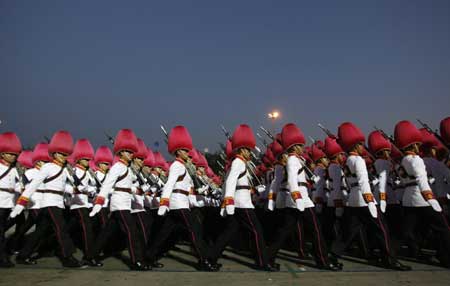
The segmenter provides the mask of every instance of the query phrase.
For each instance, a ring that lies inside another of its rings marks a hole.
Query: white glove
[[[430,199],[427,201],[432,208],[436,211],[438,212],[442,212],[442,209],[439,203],[436,199]]]
[[[227,213],[226,215],[226,211],[225,208],[221,208],[220,210],[220,214],[222,217],[226,217]]]
[[[385,213],[386,209],[386,206],[387,204],[385,200],[380,200],[380,209],[382,213]]]
[[[305,207],[305,205],[303,199],[297,199],[296,201],[295,199],[296,206],[298,210],[303,211],[304,211]]]
[[[149,191],[150,189],[150,185],[146,183],[142,186],[142,191],[145,193]]]
[[[162,206],[160,206],[158,210],[158,214],[159,216],[163,216],[167,214],[169,211],[169,207],[168,207],[164,205]]]
[[[316,175],[314,175],[310,178],[315,184],[318,183],[320,181],[320,177]]]
[[[12,210],[10,214],[10,218],[14,218],[18,215],[24,210],[25,206],[18,204],[12,209]]]
[[[258,185],[256,188],[256,189],[258,193],[262,193],[266,190],[266,186],[262,185]]]
[[[339,207],[335,208],[335,213],[336,217],[342,217],[344,213],[344,208],[342,207]]]
[[[98,204],[95,204],[92,210],[89,214],[90,217],[92,217],[96,215],[98,213],[99,213],[102,208],[102,205]]]
[[[369,202],[368,204],[368,208],[370,213],[373,218],[377,218],[378,214],[377,215],[377,210],[376,206],[374,202]]]
[[[317,214],[321,214],[323,209],[323,204],[319,203],[315,204],[315,210]]]
[[[209,187],[206,185],[205,186],[198,188],[197,189],[197,193],[201,195],[206,195],[207,193],[207,191]]]
[[[235,207],[234,205],[228,205],[224,208],[226,209],[226,214],[229,215],[234,215]]]
[[[274,200],[268,200],[267,207],[267,208],[269,211],[273,211],[275,206],[275,204]]]

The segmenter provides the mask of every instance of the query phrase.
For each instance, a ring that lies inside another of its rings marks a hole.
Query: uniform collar
[[[85,171],[87,170],[88,169],[83,166],[79,164],[76,164],[76,167],[84,171]]]
[[[64,165],[56,160],[52,160],[52,163],[57,165],[61,167],[65,166]]]
[[[235,158],[239,158],[240,159],[244,162],[248,162],[247,161],[243,156],[239,155],[235,155]]]
[[[130,164],[126,162],[122,159],[119,159],[118,163],[119,162],[123,164],[128,167],[129,165]]]
[[[178,156],[177,158],[176,156],[175,161],[177,161],[184,165],[186,162],[180,158]]]
[[[352,156],[361,156],[356,152],[349,152],[349,155]]]
[[[418,155],[414,152],[410,151],[406,151],[405,154],[405,156],[410,155],[415,156]]]

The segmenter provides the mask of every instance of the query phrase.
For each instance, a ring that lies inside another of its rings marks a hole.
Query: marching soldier
[[[371,191],[366,163],[363,158],[365,137],[358,127],[348,121],[339,126],[338,135],[341,146],[347,151],[349,155],[346,161],[347,175],[347,180],[349,184],[350,190],[347,210],[349,211],[350,227],[351,235],[350,233],[349,241],[359,233],[361,227],[366,227],[376,240],[382,252],[382,266],[401,271],[410,270],[411,268],[402,264],[396,259],[391,247],[391,243],[388,229],[381,218],[376,206],[376,202]],[[368,241],[364,237],[363,240]]]
[[[308,192],[308,185],[306,179],[305,161],[302,157],[305,140],[303,133],[294,123],[284,125],[281,134],[282,145],[284,150],[288,155],[285,170],[285,175],[287,179],[287,189],[280,188],[280,193],[285,192],[284,205],[285,207],[283,219],[277,231],[276,237],[270,248],[269,254],[272,261],[274,261],[277,253],[288,236],[299,222],[303,229],[311,233],[312,239],[314,255],[316,263],[319,268],[337,271],[342,269],[342,265],[334,264],[329,262],[328,253],[321,231],[320,223],[314,211],[314,204],[310,198]]]
[[[30,265],[38,263],[31,256],[35,248],[51,230],[55,233],[60,249],[61,262],[64,267],[81,267],[82,265],[73,255],[75,248],[72,240],[68,232],[67,225],[63,214],[65,207],[63,198],[66,190],[72,190],[73,179],[65,167],[68,156],[73,152],[73,139],[69,132],[65,131],[58,131],[53,136],[49,144],[48,150],[52,158],[52,162],[44,164],[32,182],[28,184],[24,191],[17,201],[15,206],[10,216],[14,217],[21,213],[28,204],[34,192],[38,192],[42,193],[41,208],[37,219],[35,231],[20,252],[16,259],[17,263]],[[41,189],[43,184],[45,184],[45,189]]]
[[[405,191],[402,199],[402,203],[404,211],[404,224],[403,232],[411,255],[417,259],[419,256],[419,249],[417,240],[415,234],[415,230],[418,225],[427,226],[436,233],[438,239],[437,252],[437,258],[444,267],[450,267],[450,229],[442,213],[442,209],[439,203],[435,198],[428,181],[427,171],[423,160],[419,155],[419,147],[422,143],[422,135],[418,129],[409,121],[400,121],[395,127],[395,145],[403,151],[405,155],[401,162],[403,176],[402,180],[405,187]]]
[[[199,260],[198,265],[198,269],[202,271],[216,271],[217,269],[210,264],[208,260],[208,251],[198,232],[199,227],[193,218],[189,208],[189,198],[190,190],[193,185],[193,181],[187,169],[186,165],[189,159],[189,151],[193,149],[192,140],[188,130],[183,126],[176,126],[171,131],[168,138],[168,151],[176,157],[169,170],[169,176],[165,184],[161,195],[160,204],[157,215],[166,216],[161,227],[160,231],[155,238],[147,252],[147,258],[152,264],[157,262],[158,256],[158,252],[165,243],[167,239],[177,226],[181,226],[187,230],[194,249],[197,253]]]
[[[6,243],[5,234],[7,226],[7,220],[12,208],[14,207],[14,202],[16,197],[16,193],[20,193],[22,190],[19,181],[19,175],[15,166],[17,158],[22,150],[22,146],[20,140],[15,133],[7,132],[0,135],[0,267],[5,268],[13,267],[14,265],[9,258],[6,251]]]
[[[134,154],[138,152],[138,141],[133,131],[128,129],[121,129],[118,133],[114,142],[114,153],[120,158],[111,168],[107,175],[99,193],[95,201],[95,204],[90,214],[91,218],[101,211],[106,199],[110,194],[110,210],[111,214],[106,226],[102,231],[97,239],[95,250],[96,258],[114,233],[114,229],[118,226],[125,235],[130,256],[131,262],[129,266],[131,270],[144,271],[149,270],[149,267],[144,264],[143,250],[143,246],[139,237],[135,220],[131,213],[133,194],[136,193],[136,188],[133,183],[135,179],[133,172],[130,168],[130,164]]]

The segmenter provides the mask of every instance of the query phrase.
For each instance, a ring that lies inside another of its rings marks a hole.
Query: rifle
[[[430,126],[419,119],[416,120],[421,124],[421,126],[424,128],[429,132],[435,136],[440,142],[444,147],[446,149],[447,153],[450,151],[448,146],[438,132],[432,129],[431,128]]]

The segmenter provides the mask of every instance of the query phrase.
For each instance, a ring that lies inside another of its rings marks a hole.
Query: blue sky
[[[59,129],[68,129],[77,138],[88,137],[96,147],[106,143],[103,132],[115,134],[119,128],[131,128],[150,145],[155,141],[163,142],[159,124],[169,127],[182,123],[188,127],[198,148],[214,150],[224,138],[218,126],[222,123],[231,130],[239,123],[247,123],[256,129],[260,124],[275,129],[288,122],[296,122],[306,134],[317,138],[324,137],[316,125],[319,121],[334,131],[343,121],[353,121],[368,134],[374,124],[391,132],[398,120],[421,118],[436,128],[441,119],[450,115],[450,1],[167,1],[16,1],[0,0],[0,94],[2,99],[0,131],[12,130],[18,133],[25,145],[31,146]],[[282,116],[275,124],[269,121],[266,114],[275,108],[281,111]]]

